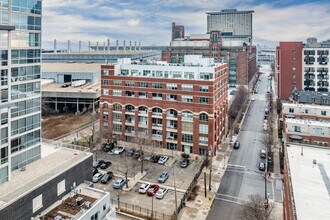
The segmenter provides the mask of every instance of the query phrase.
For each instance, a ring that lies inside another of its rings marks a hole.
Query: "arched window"
[[[177,118],[177,111],[173,109],[169,109],[168,111],[167,109],[167,117]]]
[[[106,103],[103,104],[103,109],[106,110],[108,110],[108,104]]]
[[[199,118],[201,122],[202,121],[208,121],[208,115],[204,113],[200,114]]]
[[[182,120],[187,120],[192,121],[193,119],[193,113],[189,111],[183,111],[182,114]]]
[[[113,107],[113,111],[122,111],[122,106],[119,104],[114,104]]]
[[[126,112],[134,112],[135,108],[135,107],[131,105],[127,105],[126,108]]]
[[[148,112],[148,108],[144,106],[141,106],[138,108],[139,114],[147,114]]]
[[[158,108],[153,108],[152,111],[152,115],[162,116],[162,111],[163,113],[162,109]]]

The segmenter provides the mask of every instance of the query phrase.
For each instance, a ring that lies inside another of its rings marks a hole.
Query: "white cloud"
[[[130,19],[126,22],[127,24],[127,25],[131,27],[135,27],[139,26],[140,22],[140,20],[138,19]]]

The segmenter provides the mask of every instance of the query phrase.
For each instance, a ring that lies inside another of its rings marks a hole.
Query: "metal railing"
[[[58,141],[51,140],[47,139],[42,139],[42,143],[45,143],[53,146],[65,148],[76,150],[87,152],[90,152],[90,149],[87,147],[71,144]]]

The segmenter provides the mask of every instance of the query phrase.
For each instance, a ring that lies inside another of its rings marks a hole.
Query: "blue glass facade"
[[[40,68],[41,58],[41,0],[0,0],[0,54],[1,58],[0,65],[1,76],[0,91],[1,100],[0,105],[1,120],[0,129],[1,133],[0,148],[0,184],[9,180],[11,172],[24,166],[40,158],[41,154],[41,146],[40,142],[41,134],[40,130],[41,114]]]

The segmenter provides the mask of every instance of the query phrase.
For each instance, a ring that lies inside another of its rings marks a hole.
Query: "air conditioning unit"
[[[62,220],[62,217],[59,215],[55,217],[54,220]]]
[[[86,200],[85,205],[86,209],[90,209],[91,205],[91,202],[87,201]]]
[[[80,197],[79,196],[76,200],[76,202],[77,206],[81,206],[83,203],[83,199]]]

